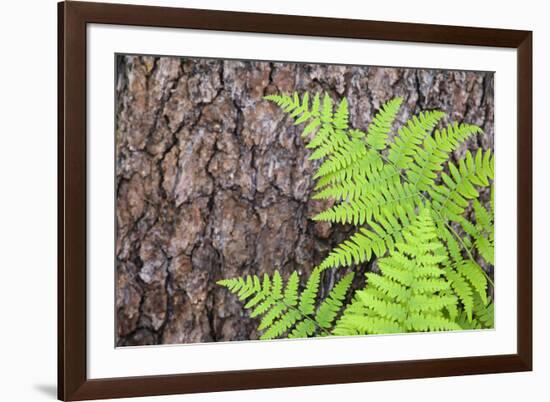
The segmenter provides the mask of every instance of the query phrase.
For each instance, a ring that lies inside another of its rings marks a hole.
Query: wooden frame
[[[62,400],[77,400],[293,386],[505,372],[532,370],[532,31],[523,31],[309,17],[110,4],[66,2],[58,4],[58,274],[58,397]],[[88,23],[111,24],[301,35],[501,47],[517,49],[518,97],[518,193],[517,198],[518,218],[518,312],[517,354],[489,356],[308,367],[270,369],[88,380],[86,370],[86,114],[86,27]]]

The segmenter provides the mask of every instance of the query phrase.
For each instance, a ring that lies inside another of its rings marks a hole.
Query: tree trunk
[[[493,73],[370,67],[194,59],[187,58],[119,56],[117,61],[116,114],[116,274],[117,344],[121,346],[257,339],[256,321],[248,317],[237,299],[214,282],[223,278],[280,271],[285,279],[294,269],[307,276],[334,246],[350,235],[352,227],[313,222],[310,218],[328,205],[311,199],[314,183],[311,175],[316,165],[309,161],[298,127],[277,107],[261,98],[266,94],[300,92],[327,92],[335,99],[347,97],[350,110],[350,122],[353,127],[364,130],[381,104],[397,95],[405,98],[397,119],[399,126],[413,113],[436,108],[446,112],[450,120],[478,124],[485,132],[470,140],[454,157],[458,157],[468,148],[493,148]],[[328,271],[322,281],[324,293],[345,271]],[[355,287],[363,286],[363,275],[357,275]]]

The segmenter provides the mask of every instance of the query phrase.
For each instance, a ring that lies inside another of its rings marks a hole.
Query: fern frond
[[[457,242],[455,238],[443,224],[438,224],[437,229],[439,238],[446,243],[446,247],[450,257],[446,264],[445,274],[451,283],[453,291],[460,300],[463,305],[465,316],[471,322],[475,315],[474,306],[477,297],[485,304],[487,303],[487,289],[488,285],[486,275],[481,267],[473,260],[464,258]]]
[[[398,97],[386,102],[374,117],[371,123],[369,124],[365,141],[369,145],[374,149],[378,150],[382,150],[386,148],[388,140],[388,134],[389,134],[398,111],[404,98]]]
[[[365,154],[354,162],[353,164],[322,176],[318,177],[316,187],[319,192],[319,198],[327,198],[321,194],[326,191],[330,191],[330,188],[337,188],[337,186],[342,185],[345,192],[346,186],[356,184],[359,186],[367,180],[371,183],[383,176],[380,172],[385,168],[383,161],[380,155],[376,150],[367,150]],[[397,176],[392,168],[391,172],[393,176]],[[329,192],[326,196],[330,196]]]
[[[474,302],[474,314],[477,320],[480,324],[481,328],[489,329],[494,328],[494,303],[491,301],[487,303],[483,303],[478,297]]]
[[[494,223],[493,212],[485,208],[478,200],[474,200],[473,206],[475,215],[477,232],[474,241],[475,246],[481,256],[490,264],[494,265]],[[491,191],[491,200],[493,197],[493,191]]]
[[[445,274],[451,285],[454,292],[458,296],[464,307],[464,310],[470,322],[472,320],[474,297],[471,286],[462,275],[459,275],[456,271],[452,270],[446,270]]]
[[[318,291],[320,280],[320,270],[314,270],[311,274],[306,284],[305,288],[301,294],[300,300],[299,309],[302,313],[306,315],[310,315],[314,313],[315,309],[316,296]]]
[[[305,320],[299,322],[292,331],[289,333],[288,338],[305,338],[310,337],[314,335],[316,331],[316,327],[314,322],[310,320]]]
[[[407,167],[414,161],[412,157],[420,147],[427,135],[429,135],[438,122],[444,117],[444,113],[440,111],[428,111],[420,113],[418,116],[414,116],[398,131],[398,135],[390,146],[388,158],[399,170]]]
[[[317,194],[315,198],[334,198],[340,202],[315,216],[313,220],[321,220],[336,223],[352,223],[356,225],[367,225],[376,230],[360,233],[362,229],[331,252],[325,261],[319,266],[324,268],[363,262],[374,254],[380,258],[396,242],[393,234],[399,226],[400,216],[399,211],[422,208],[425,190],[434,194],[434,204],[440,204],[439,209],[455,218],[461,215],[468,205],[468,200],[462,198],[465,192],[469,197],[473,194],[467,191],[470,183],[484,184],[488,181],[485,177],[491,158],[476,157],[477,165],[470,153],[460,163],[460,167],[456,169],[459,174],[471,167],[470,177],[450,188],[435,183],[444,163],[451,151],[472,134],[480,132],[479,127],[463,124],[455,124],[435,133],[433,138],[428,135],[443,115],[440,111],[431,111],[412,118],[401,131],[395,142],[391,144],[387,162],[379,164],[383,157],[372,149],[365,151],[360,159],[349,158],[348,167],[336,166],[336,170],[330,172],[322,171],[320,176],[325,179],[322,184],[327,186]]]
[[[392,142],[387,140],[402,100],[397,98],[383,105],[371,122],[366,133],[349,127],[349,113],[347,101],[343,98],[334,108],[333,98],[316,96],[310,109],[309,96],[299,97],[295,95],[270,98],[295,119],[295,124],[305,123],[311,160],[322,160],[315,174],[317,199],[333,199],[337,202],[312,219],[359,226],[357,232],[334,248],[318,267],[319,272],[325,269],[364,263],[375,256],[380,258],[390,253],[389,259],[382,258],[383,276],[368,274],[369,287],[357,295],[349,309],[347,330],[363,333],[376,333],[376,328],[382,331],[457,329],[456,319],[470,323],[477,322],[476,300],[487,307],[488,276],[472,257],[471,247],[490,264],[494,264],[494,240],[492,196],[490,210],[478,201],[480,188],[488,187],[494,178],[494,159],[490,151],[478,150],[475,156],[469,151],[457,163],[445,162],[464,140],[482,131],[478,126],[454,123],[432,133],[445,114],[437,110],[423,112],[406,122]],[[428,211],[439,240],[412,235],[412,229],[419,230],[419,211]],[[438,296],[428,298],[405,291],[411,279],[409,273],[399,267],[408,266],[421,254],[424,262],[415,261],[415,285],[418,291]],[[407,320],[396,323],[400,311],[385,300],[390,294],[394,301],[408,303],[409,313]],[[295,327],[296,333],[311,333],[310,324]],[[373,315],[373,308],[365,307],[365,303],[384,310],[385,314]],[[475,223],[468,220],[466,213],[472,208],[475,216]],[[459,226],[465,234],[462,238],[450,225]]]
[[[467,151],[465,157],[458,161],[458,166],[452,163],[448,163],[448,167],[450,175],[444,172],[441,175],[444,185],[439,185],[431,187],[428,192],[432,199],[434,210],[448,219],[455,221],[465,212],[470,200],[476,199],[479,195],[476,186],[484,187],[489,186],[490,182],[494,177],[494,159],[490,151],[482,151],[481,149],[477,151],[475,159],[469,151]]]
[[[327,329],[331,327],[337,314],[342,309],[343,301],[354,277],[354,273],[352,272],[345,276],[336,284],[327,297],[320,305],[315,316],[315,320],[320,327]]]
[[[482,131],[479,127],[472,125],[455,123],[455,124],[448,126],[441,131],[437,130],[433,137],[428,136],[424,139],[423,146],[418,148],[413,148],[411,156],[413,161],[406,168],[406,175],[410,182],[420,191],[424,191],[432,187],[434,181],[443,167],[443,163],[447,160],[450,153],[461,144],[465,140],[472,135]]]
[[[367,283],[365,289],[358,291],[352,303],[344,312],[332,333],[339,335],[352,334],[370,334],[399,332],[457,330],[461,327],[446,316],[445,311],[452,306],[456,306],[457,298],[448,293],[451,285],[444,275],[443,264],[445,260],[444,246],[438,239],[435,225],[431,218],[430,210],[426,208],[420,212],[417,220],[403,235],[404,242],[397,244],[395,250],[390,256],[379,260],[381,274],[367,273]]]
[[[456,319],[457,324],[463,329],[490,329],[494,328],[494,304],[491,302],[487,303],[483,303],[479,298],[475,298],[474,303],[474,318],[471,320],[468,319],[466,312],[462,311]]]
[[[283,300],[286,306],[294,306],[297,304],[298,294],[299,279],[298,275],[295,270],[290,276],[285,289],[284,298]]]
[[[310,107],[309,93],[305,92],[301,100],[295,91],[292,96],[286,95],[279,95],[275,94],[266,96],[263,99],[273,102],[291,116],[294,120],[294,124],[297,125],[308,122],[302,133],[302,137],[307,137],[309,134],[314,133],[321,123],[320,114],[320,98],[318,94],[314,97]]]
[[[310,160],[324,159],[313,178],[321,178],[339,171],[355,164],[366,156],[367,150],[361,138],[357,133],[348,131],[348,106],[345,98],[340,102],[333,117],[331,113],[332,102],[328,96],[325,96],[322,120],[323,124],[317,135],[306,147],[315,149],[309,158]]]
[[[378,166],[374,167],[371,160],[364,158],[353,165],[353,169],[342,169],[335,176],[328,175],[323,178],[329,178],[333,180],[322,187],[313,197],[315,199],[333,199],[337,201],[341,201],[346,200],[350,201],[362,197],[367,196],[373,191],[377,189],[381,186],[386,186],[396,185],[401,182],[399,173],[392,166],[384,166],[378,170]],[[320,179],[317,183],[321,183]]]
[[[348,108],[348,103],[346,98],[342,98],[334,115],[333,123],[336,129],[343,130],[347,130],[348,126],[349,113]]]
[[[317,301],[320,279],[320,270],[314,270],[310,276],[302,292],[299,292],[299,278],[298,273],[294,271],[290,276],[285,285],[280,274],[277,270],[271,278],[265,274],[262,283],[257,275],[250,275],[243,278],[225,279],[218,281],[219,285],[226,287],[230,292],[236,294],[240,301],[248,300],[244,307],[252,310],[251,317],[262,317],[258,327],[262,334],[260,339],[273,339],[285,336],[294,338],[325,334],[333,325],[336,317],[342,307],[345,298],[354,276],[353,272],[346,275],[334,286],[323,301]]]
[[[416,210],[406,203],[396,206],[397,220],[390,214],[383,210],[381,215],[377,217],[379,222],[367,221],[368,227],[362,227],[352,236],[334,248],[324,260],[319,264],[319,269],[335,268],[341,266],[349,266],[353,264],[359,264],[364,262],[370,260],[373,255],[380,257],[384,255],[388,249],[393,249],[394,245],[402,240],[402,233],[413,223],[416,218]]]
[[[421,202],[421,196],[415,187],[407,183],[402,183],[398,181],[386,181],[385,186],[381,185],[376,188],[370,188],[367,182],[366,189],[361,190],[360,196],[354,191],[354,197],[338,204],[314,216],[313,220],[325,221],[344,224],[349,223],[356,225],[362,225],[374,218],[379,218],[384,213],[392,216],[396,216],[398,207],[403,207],[408,209],[413,208]]]
[[[461,263],[457,268],[457,272],[468,281],[477,294],[486,305],[487,302],[487,281],[485,276],[482,271],[482,268],[478,264],[471,260],[466,260]]]

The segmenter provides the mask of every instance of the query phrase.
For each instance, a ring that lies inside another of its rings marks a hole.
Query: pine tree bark
[[[314,163],[310,162],[298,128],[274,105],[261,99],[266,93],[325,92],[337,99],[346,96],[349,102],[351,126],[364,130],[381,104],[398,95],[405,99],[396,123],[400,125],[413,113],[437,108],[447,113],[449,120],[480,125],[485,133],[468,141],[453,157],[459,157],[468,149],[493,149],[493,73],[348,66],[212,60],[165,57],[119,56],[117,63],[116,112],[116,277],[117,346],[257,339],[256,322],[248,317],[235,297],[214,283],[219,279],[244,275],[271,273],[277,268],[285,278],[295,269],[306,275],[336,246],[353,232],[351,227],[313,222],[310,218],[328,205],[312,199]],[[322,285],[325,293],[345,270],[325,274]],[[362,275],[357,275],[356,287],[362,285]]]

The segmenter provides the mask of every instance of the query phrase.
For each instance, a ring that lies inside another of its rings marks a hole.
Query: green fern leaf
[[[485,305],[487,302],[487,296],[486,292],[487,288],[487,280],[485,276],[482,271],[482,268],[478,264],[471,260],[466,260],[461,263],[457,268],[457,272],[469,281],[473,288],[482,300]]]
[[[494,328],[494,305],[492,302],[487,304],[483,303],[479,298],[475,298],[474,305],[474,318],[471,320],[468,319],[466,312],[462,311],[456,319],[456,323],[463,329],[490,329]]]
[[[403,99],[399,97],[391,100],[384,104],[373,119],[368,128],[368,134],[366,138],[366,143],[376,150],[382,150],[386,148],[389,134],[394,121],[400,106],[401,106]]]
[[[305,124],[303,135],[309,139],[306,147],[311,150],[310,160],[321,160],[314,177],[317,181],[315,199],[335,199],[335,204],[315,216],[314,220],[357,225],[357,231],[333,249],[314,272],[320,273],[324,269],[362,264],[377,256],[385,270],[382,275],[367,274],[369,290],[358,294],[348,309],[349,313],[341,319],[342,325],[333,332],[374,333],[379,331],[439,330],[460,328],[457,322],[481,323],[476,311],[476,299],[485,307],[487,303],[488,276],[472,257],[473,249],[490,264],[494,264],[493,195],[490,210],[478,201],[480,189],[489,186],[494,178],[494,159],[490,151],[466,152],[465,156],[455,163],[447,162],[449,156],[466,139],[482,131],[475,125],[453,123],[432,133],[445,114],[439,111],[427,111],[411,118],[399,130],[393,141],[389,141],[389,134],[402,101],[398,97],[381,106],[365,133],[349,126],[348,102],[345,98],[335,104],[330,96],[315,96],[310,109],[310,96],[293,94],[265,97],[277,104],[299,124]],[[314,309],[311,296],[317,291],[319,278],[312,275],[311,289],[306,284],[307,296],[298,304],[311,313]],[[395,302],[408,303],[409,313],[407,320],[398,323],[394,321],[400,312],[384,299],[391,296]],[[245,299],[258,284],[246,278],[232,285]],[[276,305],[268,297],[255,295],[258,300],[256,310],[265,311]],[[311,334],[311,325],[303,323],[291,330],[282,326],[289,334]],[[402,268],[414,265],[416,294],[409,289],[410,272]],[[419,219],[419,210],[428,215],[435,227],[435,240],[425,218]],[[473,206],[475,222],[469,220],[468,214]],[[450,225],[461,226],[462,237]],[[364,306],[368,299],[376,308]],[[384,314],[374,314],[383,310]]]
[[[399,170],[407,167],[414,161],[412,157],[423,142],[426,137],[433,129],[439,121],[444,117],[444,113],[437,111],[423,112],[409,120],[406,125],[399,130],[398,135],[390,146],[388,158]]]
[[[305,287],[305,288],[301,294],[299,309],[306,315],[310,315],[314,313],[315,309],[316,296],[318,291],[320,280],[320,270],[314,270],[310,276]]]
[[[300,321],[288,336],[290,338],[303,338],[310,337],[315,334],[316,327],[314,322],[310,320],[303,320],[305,321]]]
[[[486,209],[478,200],[474,200],[473,206],[475,215],[477,232],[474,238],[475,245],[478,251],[487,262],[494,265],[494,235],[493,214]],[[493,198],[493,191],[491,191],[491,201]]]
[[[257,329],[262,332],[260,339],[273,339],[285,336],[295,338],[329,334],[328,330],[332,328],[335,318],[342,308],[343,303],[354,276],[353,272],[346,275],[334,286],[324,300],[318,302],[317,297],[320,280],[320,270],[314,270],[310,276],[302,292],[298,292],[300,280],[296,271],[292,273],[284,285],[281,275],[276,271],[271,278],[265,274],[262,283],[256,275],[241,278],[225,279],[216,282],[220,285],[225,287],[243,301],[248,299],[245,308],[252,309],[250,317],[262,317]]]
[[[452,285],[444,275],[445,255],[444,246],[438,238],[436,227],[432,219],[430,210],[426,208],[420,212],[417,220],[403,235],[404,242],[396,245],[396,249],[390,256],[379,260],[380,274],[366,273],[367,283],[365,289],[357,292],[351,304],[344,312],[333,331],[336,335],[389,333],[394,332],[458,330],[460,326],[453,320],[447,317],[445,312],[457,305],[457,299],[449,293]]]
[[[408,180],[420,191],[424,191],[428,189],[433,185],[433,181],[438,177],[437,173],[441,171],[443,167],[443,163],[447,160],[450,153],[455,149],[465,140],[473,134],[480,133],[481,129],[477,126],[464,124],[458,125],[457,123],[447,127],[441,131],[436,131],[433,138],[428,136],[424,140],[423,147],[413,148],[412,155],[413,162],[406,167],[406,172]]]
[[[393,249],[394,245],[402,240],[402,233],[413,223],[416,218],[416,210],[410,205],[405,204],[396,206],[396,212],[398,219],[392,219],[388,216],[387,211],[381,211],[387,216],[378,216],[379,223],[372,221],[367,221],[369,228],[362,227],[356,233],[332,250],[319,266],[321,270],[343,266],[349,266],[353,264],[359,264],[364,262],[370,260],[373,255],[380,257],[384,255],[388,249]]]
[[[465,278],[452,270],[446,270],[445,274],[448,280],[449,280],[454,291],[457,295],[462,303],[467,316],[469,321],[472,321],[473,307],[474,300],[471,286],[467,283]]]
[[[340,280],[331,291],[326,299],[320,305],[314,318],[321,328],[330,328],[332,325],[337,313],[339,312],[343,304],[343,301],[354,277],[354,272],[349,273]]]
[[[297,272],[294,271],[291,275],[287,283],[284,296],[284,303],[288,306],[294,306],[297,304],[298,294],[299,278]]]
[[[489,180],[494,178],[493,159],[491,152],[478,150],[474,163],[474,158],[468,150],[466,156],[458,162],[458,166],[452,163],[447,165],[451,175],[442,172],[441,177],[445,185],[432,186],[428,191],[433,201],[434,210],[445,217],[450,220],[456,221],[458,216],[462,215],[469,204],[469,200],[476,199],[479,195],[476,186],[489,186]]]

